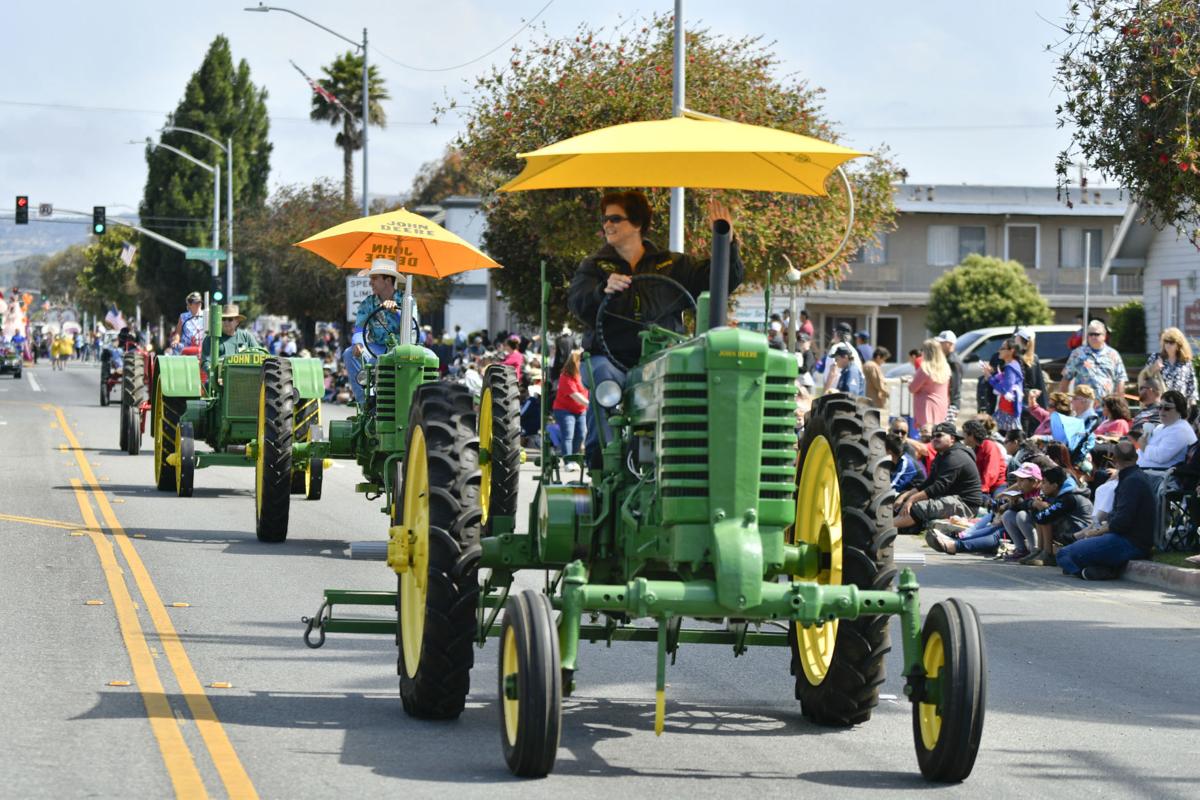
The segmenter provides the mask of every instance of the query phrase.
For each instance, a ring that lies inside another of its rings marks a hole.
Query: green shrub
[[[1053,315],[1045,299],[1028,277],[1025,268],[1018,262],[971,254],[957,267],[944,274],[931,285],[927,327],[932,331],[947,329],[960,333],[979,327],[1049,324],[1053,321]]]
[[[1121,352],[1143,352],[1146,347],[1146,328],[1144,307],[1141,300],[1133,300],[1122,305],[1107,309],[1110,338],[1109,344]]]

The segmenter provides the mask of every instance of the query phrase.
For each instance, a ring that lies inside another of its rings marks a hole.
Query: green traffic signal
[[[223,292],[218,290],[213,292],[211,296],[213,302],[218,303],[222,302],[224,298]]]
[[[106,207],[102,206],[94,206],[93,211],[93,233],[98,236],[104,234],[106,230]]]

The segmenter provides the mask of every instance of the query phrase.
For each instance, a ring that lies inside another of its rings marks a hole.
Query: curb
[[[1167,590],[1200,597],[1200,569],[1183,568],[1146,560],[1135,560],[1129,562],[1121,575],[1122,579]]]

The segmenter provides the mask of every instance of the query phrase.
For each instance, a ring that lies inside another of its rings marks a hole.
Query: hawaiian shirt
[[[1106,344],[1097,350],[1086,344],[1077,348],[1071,353],[1063,372],[1063,379],[1074,380],[1077,385],[1086,384],[1092,386],[1098,399],[1113,394],[1123,394],[1127,376],[1126,369],[1118,352]]]
[[[181,333],[178,348],[180,352],[185,348],[194,346],[198,347],[202,345],[205,331],[205,324],[203,313],[194,316],[190,311],[185,311],[180,316],[179,320]]]
[[[386,343],[388,334],[399,336],[401,328],[400,297],[393,298],[397,303],[397,308],[393,311],[375,315],[370,324],[370,341],[378,346]],[[361,344],[368,318],[380,307],[382,302],[376,295],[372,294],[359,303],[354,331],[356,342]],[[414,320],[416,315],[414,308]]]
[[[1195,372],[1191,363],[1182,361],[1169,362],[1163,359],[1160,353],[1153,353],[1148,358],[1147,367],[1158,361],[1163,365],[1159,374],[1165,385],[1166,390],[1175,390],[1182,394],[1190,404],[1200,401],[1200,394],[1198,394]]]

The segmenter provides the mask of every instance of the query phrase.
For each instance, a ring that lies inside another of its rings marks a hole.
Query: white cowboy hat
[[[247,318],[239,312],[239,308],[237,304],[229,304],[224,307],[222,315],[222,319],[233,319],[244,320]]]
[[[376,275],[390,276],[399,281],[401,275],[397,269],[397,265],[394,260],[385,258],[375,258],[370,268],[359,273],[361,275],[370,277]]]

